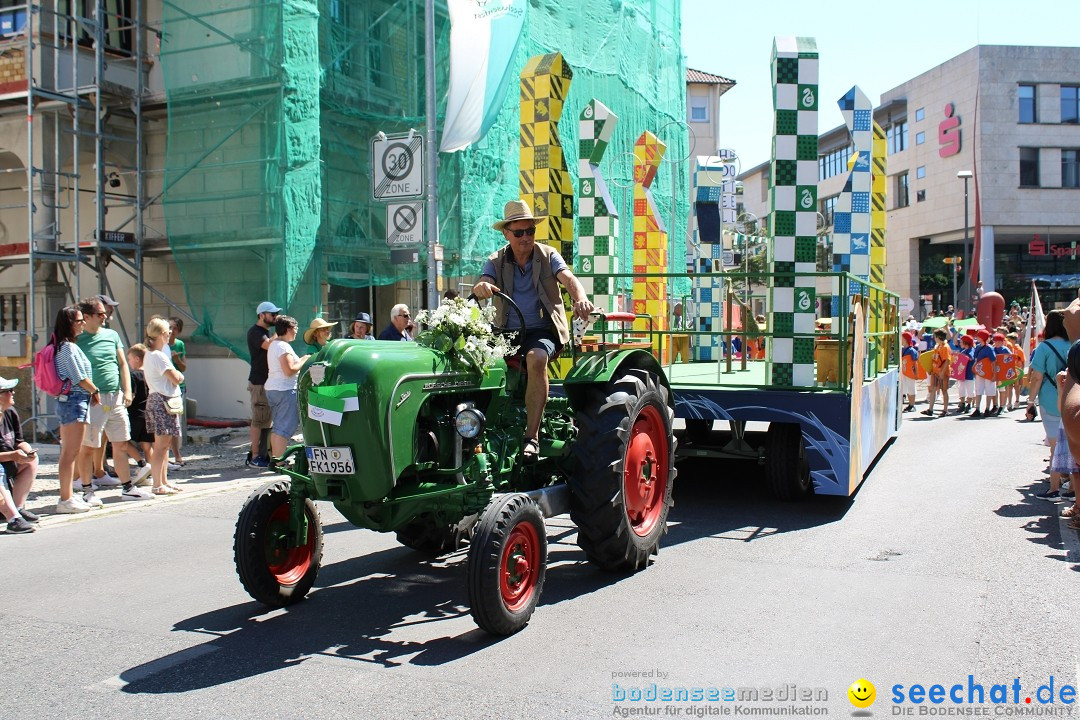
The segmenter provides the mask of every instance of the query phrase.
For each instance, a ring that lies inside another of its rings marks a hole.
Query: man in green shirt
[[[94,494],[95,487],[123,486],[123,500],[150,499],[152,495],[134,484],[146,481],[149,464],[140,469],[133,483],[128,462],[129,456],[138,457],[138,451],[130,442],[130,426],[126,408],[132,401],[130,374],[122,341],[116,332],[104,326],[107,314],[104,302],[96,297],[81,301],[80,308],[86,321],[84,331],[75,342],[90,360],[93,380],[100,392],[100,402],[94,406],[89,414],[89,424],[78,458],[78,468],[84,491],[84,501],[94,506],[101,506],[101,502]],[[103,431],[113,445],[113,458],[118,480],[112,480],[107,474],[101,478],[93,478],[94,455],[102,445]]]

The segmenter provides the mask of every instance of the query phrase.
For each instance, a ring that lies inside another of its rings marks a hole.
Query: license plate
[[[354,473],[354,462],[351,447],[306,447],[306,454],[310,472],[331,475],[348,475]]]

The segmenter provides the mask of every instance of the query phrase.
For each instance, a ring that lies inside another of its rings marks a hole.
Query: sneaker
[[[7,522],[7,533],[12,534],[33,533],[37,528],[20,516],[16,516],[16,517]]]
[[[270,467],[269,458],[266,456],[258,456],[247,461],[246,464],[249,467],[264,469]]]
[[[1071,489],[1071,479],[1066,479],[1060,487],[1060,490],[1063,495],[1068,493]]]
[[[67,500],[58,501],[56,505],[56,514],[73,514],[86,512],[90,510],[90,506],[85,503],[82,499],[75,495]]]
[[[979,410],[976,410],[972,413],[971,413],[969,417],[976,419],[981,418],[983,417],[983,413]]]
[[[121,486],[122,484],[120,480],[117,476],[107,473],[100,477],[95,477],[93,481],[93,486],[96,488],[112,488]]]
[[[1067,492],[1060,492],[1060,497],[1065,500],[1075,501],[1075,492],[1071,491]]]
[[[77,480],[75,480],[72,485],[73,493],[77,495],[80,493],[94,491],[95,491],[101,488],[93,481],[89,486],[83,485]]]
[[[133,486],[144,487],[152,484],[151,473],[151,468],[149,465],[145,465],[136,471],[132,479]]]
[[[19,513],[27,522],[34,523],[38,523],[40,519],[38,515],[23,508],[18,508]]]
[[[121,499],[125,501],[133,501],[154,499],[153,493],[145,488],[134,485],[129,490],[125,490],[121,495]]]
[[[184,466],[177,463],[172,462],[168,462],[167,467],[168,471],[178,471]]]
[[[103,507],[103,502],[98,498],[97,498],[93,490],[91,490],[83,493],[83,502],[92,508]]]
[[[1061,498],[1060,492],[1056,490],[1036,494],[1034,497],[1038,499],[1054,502],[1059,501]]]

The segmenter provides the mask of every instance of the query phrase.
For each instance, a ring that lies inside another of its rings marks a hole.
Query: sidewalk
[[[26,508],[41,517],[40,526],[46,527],[124,512],[166,503],[176,503],[210,494],[234,490],[239,487],[255,488],[276,476],[274,472],[245,467],[244,462],[249,447],[248,428],[227,429],[189,428],[189,441],[181,450],[186,464],[180,470],[168,472],[169,482],[182,488],[183,492],[170,496],[157,496],[150,500],[136,501],[122,501],[120,488],[99,489],[96,494],[105,506],[85,513],[66,515],[55,514],[55,505],[59,498],[58,463],[60,445],[38,444],[39,467],[38,475],[26,503]]]

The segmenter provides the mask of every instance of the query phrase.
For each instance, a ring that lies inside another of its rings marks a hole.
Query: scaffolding
[[[105,269],[112,264],[135,282],[135,327],[144,326],[143,288],[175,306],[170,300],[144,283],[143,268],[147,246],[144,210],[158,199],[146,197],[143,121],[147,89],[147,36],[160,37],[144,22],[145,3],[137,0],[45,0],[38,2],[0,2],[0,120],[6,120],[4,137],[9,140],[21,134],[15,123],[25,123],[23,149],[7,146],[5,175],[24,177],[22,188],[5,187],[4,220],[18,226],[17,212],[24,211],[23,243],[9,239],[0,248],[0,269],[26,265],[27,292],[21,308],[13,308],[4,328],[25,334],[20,343],[26,361],[46,342],[57,310],[83,297],[82,267],[96,276],[96,287],[86,293],[115,295]],[[51,416],[50,400],[35,392],[31,383],[31,422]],[[119,316],[118,329],[127,341],[126,327]]]

